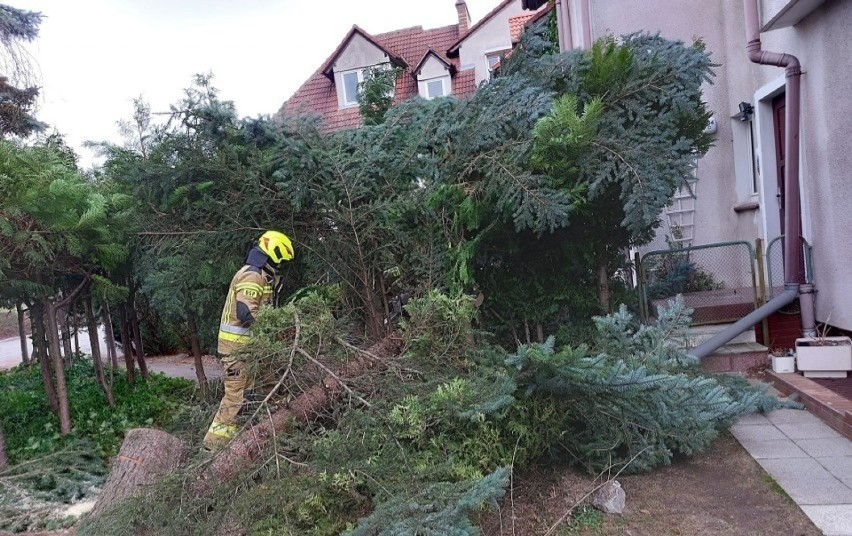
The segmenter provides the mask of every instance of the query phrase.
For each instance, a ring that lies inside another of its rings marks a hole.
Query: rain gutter
[[[801,96],[801,65],[798,59],[790,54],[765,51],[761,47],[758,7],[759,0],[743,0],[747,43],[746,49],[748,57],[753,63],[784,67],[786,76],[785,139],[784,257],[785,291],[688,353],[700,359],[707,356],[739,335],[800,297],[802,328],[805,336],[815,336],[814,291],[813,285],[805,284],[804,273],[800,268],[803,263],[803,245],[800,239],[801,216],[799,171],[800,167],[799,148]]]

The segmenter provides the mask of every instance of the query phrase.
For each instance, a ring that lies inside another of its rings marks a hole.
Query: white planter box
[[[771,356],[772,364],[772,370],[777,373],[791,373],[795,372],[795,356],[790,355],[790,356]]]
[[[845,378],[852,367],[852,339],[845,336],[833,336],[817,338],[800,338],[796,340],[796,366],[806,377],[829,378]]]

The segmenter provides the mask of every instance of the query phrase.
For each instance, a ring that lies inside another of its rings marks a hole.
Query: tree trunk
[[[0,423],[0,472],[8,466],[8,461],[5,444],[5,438],[3,430],[2,423]]]
[[[133,346],[130,335],[129,324],[126,304],[122,304],[119,308],[119,328],[122,346],[128,381],[131,385],[135,383],[135,364],[132,351]]]
[[[330,375],[294,399],[288,406],[273,413],[270,418],[240,434],[223,450],[218,453],[204,469],[195,486],[198,493],[209,491],[214,485],[232,480],[261,454],[267,443],[276,433],[287,431],[294,422],[303,423],[312,421],[322,414],[343,390],[339,382]],[[137,494],[143,487],[180,466],[190,455],[183,441],[164,432],[152,429],[134,429],[127,434],[97,504],[89,515],[94,518],[119,499]],[[392,335],[375,344],[365,353],[360,353],[336,374],[338,378],[346,379],[363,375],[368,369],[385,366],[384,359],[398,355],[402,347],[402,340]],[[374,360],[368,353],[379,358]]]
[[[30,363],[25,325],[25,313],[21,303],[16,303],[17,317],[21,348],[22,363],[27,367]]]
[[[59,410],[59,404],[49,362],[49,358],[45,341],[44,310],[42,304],[37,302],[29,308],[30,314],[30,320],[32,328],[33,350],[34,359],[38,359],[39,364],[47,400],[50,407],[53,412],[58,414]]]
[[[92,357],[95,370],[96,379],[104,392],[109,406],[112,407],[115,405],[111,384],[107,383],[104,373],[96,320],[95,319],[91,295],[87,294],[84,298],[84,306],[89,337],[91,345]]]
[[[66,383],[64,365],[60,351],[60,344],[58,332],[57,320],[56,305],[47,298],[42,302],[45,309],[45,330],[47,334],[50,355],[56,387],[56,392],[59,408],[58,415],[60,423],[60,432],[64,435],[71,433],[71,423],[67,387]]]
[[[201,491],[210,486],[212,482],[220,483],[232,480],[262,453],[268,441],[277,433],[286,432],[294,421],[302,424],[315,420],[344,389],[339,382],[330,375],[292,400],[288,406],[273,413],[270,418],[256,425],[234,438],[226,448],[215,456],[200,478]],[[370,369],[385,366],[384,361],[376,360],[364,353],[360,353],[337,373],[337,378],[346,379],[360,376]],[[398,355],[402,347],[402,340],[391,335],[372,346],[367,352],[380,358],[388,358]]]
[[[364,305],[365,303],[365,324],[367,336],[370,341],[377,341],[382,339],[386,335],[385,316],[383,313],[383,307],[381,303],[381,297],[373,293],[365,295]],[[365,292],[369,292],[372,290],[365,284]]]
[[[187,320],[190,333],[191,350],[194,358],[197,380],[203,396],[206,398],[208,393],[208,388],[206,375],[204,370],[202,356],[198,334],[197,323],[194,314],[190,313],[187,314]]]
[[[103,320],[110,366],[110,384],[112,384],[112,376],[113,372],[118,366],[116,345],[114,335],[110,308],[108,303],[104,300],[102,307]]]
[[[66,369],[70,369],[76,356],[73,351],[71,341],[71,330],[70,326],[72,317],[74,313],[74,307],[72,303],[64,309],[64,318],[62,322],[61,321],[62,343],[64,354],[64,360]]]
[[[89,519],[96,517],[112,505],[141,491],[161,477],[176,469],[188,459],[190,452],[189,446],[183,441],[165,432],[154,429],[132,429],[127,433],[120,450],[113,462],[109,476],[95,505],[88,515]]]
[[[601,263],[598,268],[598,283],[599,301],[603,312],[607,314],[611,312],[610,297],[609,276],[606,263]]]
[[[81,355],[79,340],[79,330],[77,310],[77,306],[76,301],[72,308],[72,319],[73,327],[74,345],[74,349],[75,355]]]
[[[138,317],[134,306],[131,306],[128,312],[128,317],[133,338],[137,362],[139,366],[140,372],[143,379],[147,379],[148,375],[147,365],[145,359],[143,346]]]

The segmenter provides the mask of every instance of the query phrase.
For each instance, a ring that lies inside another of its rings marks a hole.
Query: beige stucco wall
[[[619,35],[639,30],[658,31],[664,36],[690,42],[694,36],[702,37],[717,67],[715,84],[705,87],[704,95],[717,120],[716,146],[699,162],[695,244],[733,240],[774,239],[781,231],[776,197],[775,144],[772,134],[771,98],[784,90],[784,69],[753,64],[746,58],[742,0],[652,0],[640,3],[633,0],[592,0],[592,31],[595,38],[608,33]],[[764,50],[792,53],[802,62],[801,169],[804,235],[813,247],[814,273],[817,290],[817,319],[852,331],[852,281],[849,265],[852,257],[852,183],[852,139],[847,131],[852,112],[852,70],[847,67],[852,48],[849,30],[852,25],[852,1],[825,2],[797,25],[760,34]],[[759,210],[735,214],[732,209],[743,198],[736,179],[732,119],[741,101],[751,102],[756,108],[754,123],[760,172]],[[660,239],[653,246],[665,245]],[[770,4],[777,0],[761,0]]]
[[[459,49],[459,55],[461,70],[475,69],[475,83],[478,84],[489,78],[486,60],[486,54],[497,51],[508,50],[512,48],[509,22],[509,18],[519,15],[531,13],[522,9],[522,0],[516,0],[506,6],[501,11],[480,27],[466,39],[462,43]]]
[[[443,79],[445,95],[452,95],[452,83],[448,67],[441,61],[431,54],[424,64],[423,64],[417,77],[418,85],[418,91],[419,95],[425,98],[427,94],[426,88],[426,84],[431,81],[438,79]]]
[[[704,99],[714,116],[717,127],[714,146],[698,163],[693,238],[692,245],[743,240],[753,244],[758,235],[759,212],[755,211],[735,212],[734,207],[751,200],[738,185],[734,160],[733,134],[731,116],[738,110],[725,79],[724,70],[729,60],[724,2],[700,0],[658,0],[654,2],[637,2],[633,0],[593,0],[591,4],[592,32],[593,40],[605,35],[619,36],[638,31],[659,32],[663,37],[691,44],[695,38],[700,38],[705,44],[713,62],[722,66],[716,68],[717,76],[712,84],[706,84],[703,88]],[[750,272],[719,264],[715,278],[729,287],[750,285]],[[641,250],[667,249],[666,236],[672,234],[667,218],[662,216],[663,223],[654,242]]]
[[[342,52],[333,66],[335,81],[335,87],[338,88],[337,95],[339,108],[344,108],[344,102],[342,74],[348,71],[369,67],[388,62],[390,60],[384,52],[359,34],[355,34],[346,47]]]
[[[852,118],[852,71],[849,67],[849,59],[852,55],[852,42],[849,38],[852,25],[852,1],[835,1],[824,4],[795,26],[764,33],[761,37],[764,50],[788,52],[799,58],[804,73],[802,77],[801,145],[802,149],[801,175],[803,199],[804,234],[813,247],[815,282],[817,286],[817,319],[852,331],[852,239],[852,138],[849,134],[849,125]]]

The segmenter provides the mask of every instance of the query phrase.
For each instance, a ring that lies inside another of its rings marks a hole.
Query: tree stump
[[[181,466],[188,459],[190,452],[189,446],[182,440],[163,431],[145,428],[137,428],[129,431],[124,440],[120,450],[114,461],[110,474],[95,505],[87,516],[96,517],[112,505],[131,496],[143,493],[143,487],[156,481],[162,476]]]

